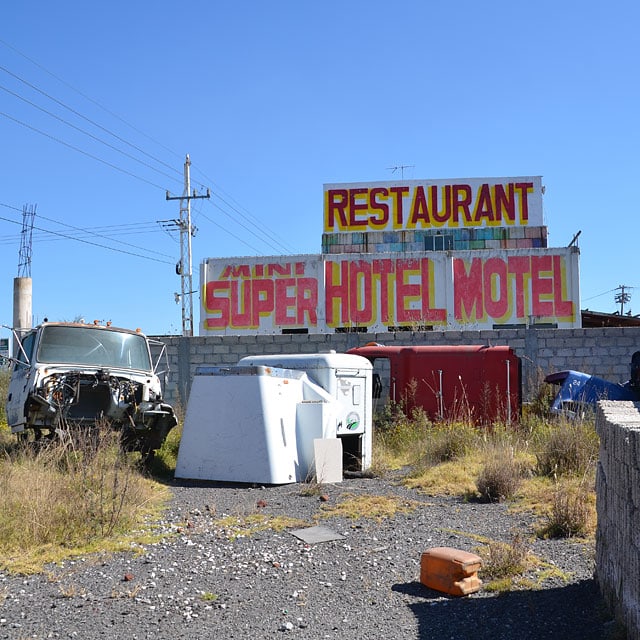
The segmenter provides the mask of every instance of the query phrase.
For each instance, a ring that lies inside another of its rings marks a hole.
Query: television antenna
[[[401,179],[404,179],[404,170],[409,168],[413,168],[416,166],[414,165],[396,165],[398,166],[387,167],[387,170],[389,170],[393,173],[396,173],[396,171],[400,171],[401,173]]]

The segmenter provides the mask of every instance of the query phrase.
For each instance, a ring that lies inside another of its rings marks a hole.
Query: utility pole
[[[624,305],[630,301],[631,295],[624,290],[631,288],[624,285],[619,285],[616,290],[618,290],[621,292],[616,294],[614,299],[616,303],[620,303],[620,315],[622,316],[624,313]]]
[[[183,336],[193,336],[193,301],[192,296],[194,292],[192,284],[192,238],[195,232],[191,219],[191,199],[210,198],[210,191],[207,187],[206,195],[197,195],[195,189],[191,194],[190,175],[190,157],[187,153],[184,168],[184,190],[182,196],[171,197],[168,190],[166,194],[166,200],[180,200],[180,220],[174,221],[180,229],[180,260],[176,266],[176,272],[181,278],[182,326]]]

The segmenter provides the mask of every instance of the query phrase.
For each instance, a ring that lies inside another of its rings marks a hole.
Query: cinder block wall
[[[596,537],[596,576],[606,602],[626,626],[629,640],[640,639],[640,402],[599,402],[596,420],[596,428],[600,437],[600,450],[596,485],[598,522]]]
[[[500,330],[428,332],[309,334],[233,336],[203,336],[188,338],[177,336],[158,336],[167,346],[170,368],[164,397],[170,402],[186,405],[191,381],[197,366],[204,364],[217,366],[234,364],[245,355],[288,353],[312,353],[333,350],[339,352],[374,341],[386,345],[510,345],[522,359],[525,396],[545,374],[566,369],[578,370],[604,378],[612,382],[623,382],[629,379],[631,355],[640,348],[640,327],[573,329],[504,329]]]

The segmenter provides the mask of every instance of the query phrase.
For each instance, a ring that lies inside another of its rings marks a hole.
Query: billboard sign
[[[450,180],[399,181],[339,184],[324,184],[324,234],[385,231],[404,231],[452,228],[511,227],[528,227],[543,226],[542,191],[541,176],[532,177],[456,179]]]
[[[579,251],[574,248],[444,252],[314,255],[260,258],[222,258],[205,260],[201,266],[201,335],[275,333],[306,329],[310,333],[332,333],[336,331],[363,328],[370,332],[430,327],[439,330],[466,329],[490,329],[506,325],[524,325],[534,322],[569,328],[580,327],[579,294]]]

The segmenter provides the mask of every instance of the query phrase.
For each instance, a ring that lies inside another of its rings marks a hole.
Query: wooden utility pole
[[[197,195],[195,190],[191,194],[190,177],[190,157],[187,153],[184,168],[184,190],[182,196],[171,197],[168,190],[166,194],[166,200],[180,200],[180,217],[176,222],[180,230],[180,260],[176,266],[176,272],[181,278],[182,325],[183,336],[193,336],[193,301],[192,296],[194,292],[192,284],[192,238],[194,234],[191,219],[191,200],[195,199],[210,198],[210,190],[207,189],[206,195]]]

